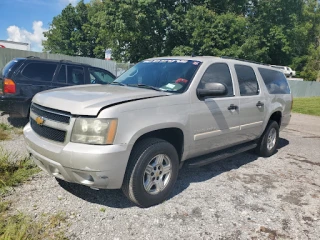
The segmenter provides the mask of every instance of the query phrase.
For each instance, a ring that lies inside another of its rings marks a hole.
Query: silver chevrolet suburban
[[[95,189],[121,189],[130,200],[141,207],[147,207],[161,203],[168,198],[176,182],[179,170],[183,163],[193,167],[202,166],[254,148],[260,156],[267,157],[275,153],[279,137],[279,130],[287,126],[290,120],[292,103],[292,97],[288,83],[283,73],[269,66],[229,58],[209,57],[165,57],[148,59],[137,64],[119,77],[111,85],[86,85],[56,89],[38,93],[33,99],[30,111],[30,123],[23,129],[28,151],[35,162],[39,167],[60,180],[85,185]]]

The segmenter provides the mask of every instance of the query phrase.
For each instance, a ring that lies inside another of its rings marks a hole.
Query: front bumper
[[[82,144],[69,142],[65,145],[50,141],[39,136],[31,129],[30,124],[27,124],[24,129],[24,133],[27,149],[30,153],[35,163],[43,170],[56,177],[69,182],[85,185],[93,188],[110,189],[117,189],[121,188],[127,164],[132,147],[132,145],[110,145],[102,146]]]

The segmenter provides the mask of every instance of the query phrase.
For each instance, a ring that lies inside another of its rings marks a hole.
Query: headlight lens
[[[86,118],[78,118],[75,122],[72,132],[71,138],[71,142],[98,145],[108,145],[113,144],[116,132],[117,126],[117,119],[106,119]]]

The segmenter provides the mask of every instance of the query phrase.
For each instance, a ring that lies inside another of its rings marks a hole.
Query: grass
[[[100,212],[104,212],[102,213],[106,212],[106,208],[100,208]]]
[[[61,212],[54,215],[46,214],[42,214],[36,219],[35,219],[20,212],[12,211],[12,202],[4,202],[0,197],[0,240],[32,240],[53,239],[62,240],[67,239],[64,233],[68,225],[66,222],[67,217],[65,213]],[[0,196],[7,191],[8,187],[16,186],[29,178],[30,176],[39,171],[39,169],[27,158],[20,160],[16,160],[16,156],[13,154],[7,153],[0,148]]]
[[[53,215],[45,216],[41,216],[37,221],[28,216],[24,214],[20,213],[12,215],[10,213],[10,209],[11,203],[7,202],[0,202],[0,240],[29,240],[55,239],[62,240],[67,239],[64,234],[67,226],[66,221],[67,218],[65,213],[61,212],[57,214]]]
[[[29,158],[25,158],[20,160],[18,159],[17,161],[17,156],[9,153],[0,148],[0,194],[1,194],[5,193],[8,189],[9,188],[17,185],[28,179],[30,176],[40,171],[36,166]]]
[[[312,97],[310,98],[295,98],[293,104],[293,112],[317,116],[320,116],[320,97]]]
[[[0,123],[0,140],[9,140],[10,138],[12,127],[10,125],[2,123]]]
[[[19,135],[23,134],[23,128],[15,128],[10,125],[4,123],[0,123],[0,140],[10,140],[13,133],[14,134]]]

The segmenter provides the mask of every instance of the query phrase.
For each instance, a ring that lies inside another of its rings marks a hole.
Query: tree
[[[143,59],[156,56],[179,55],[190,55],[194,53],[198,55],[231,56],[277,65],[290,65],[308,79],[314,79],[318,70],[315,63],[318,59],[320,28],[320,12],[317,0],[181,0],[177,1],[167,0],[92,0],[86,5],[82,0],[74,7],[70,4],[57,16],[52,21],[49,31],[45,33],[47,39],[44,43],[44,51],[55,53],[103,58],[105,49],[111,48],[113,52],[113,58],[118,61],[124,61],[137,62]]]
[[[228,56],[239,57],[240,53],[240,46],[245,42],[245,36],[244,34],[246,26],[246,21],[245,17],[236,15],[232,13],[220,14],[222,15],[217,14],[213,11],[203,6],[195,6],[187,11],[184,22],[178,24],[181,24],[184,31],[185,41],[183,45],[177,46],[172,50],[172,55],[189,55],[193,52],[198,55]]]

